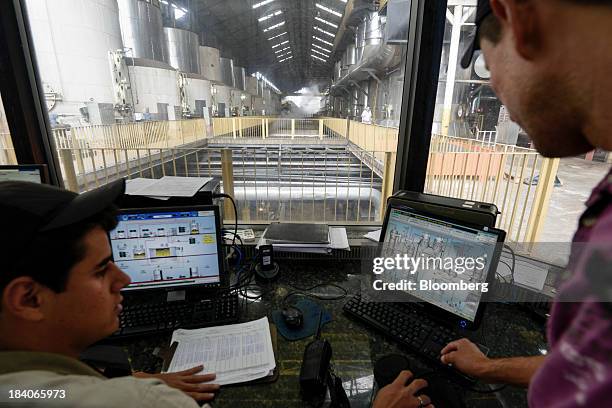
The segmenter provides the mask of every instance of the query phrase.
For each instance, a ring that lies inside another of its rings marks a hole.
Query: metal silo
[[[230,87],[235,87],[234,68],[234,63],[233,59],[225,58],[221,57],[220,60],[221,70],[222,82]]]
[[[98,108],[105,113],[101,115],[103,122],[114,122],[113,105],[114,101],[112,77],[109,67],[109,52],[123,48],[117,4],[117,0],[82,0],[77,3],[69,0],[55,0],[51,2],[43,0],[26,0],[30,26],[37,57],[38,66],[45,93],[54,95],[53,100],[48,102],[48,109],[61,117],[63,121],[77,125],[85,121],[79,110],[87,105]]]
[[[199,46],[201,74],[206,78],[212,81],[222,82],[221,68],[220,59],[220,53],[218,49],[213,47]]]
[[[162,17],[159,0],[117,0],[119,9],[119,19],[124,47],[129,49],[128,55],[137,58],[145,58],[169,63],[168,51],[163,32]]]
[[[193,32],[176,28],[164,27],[164,36],[168,50],[169,56],[169,62],[171,66],[182,72],[200,74],[199,49],[198,35]]]

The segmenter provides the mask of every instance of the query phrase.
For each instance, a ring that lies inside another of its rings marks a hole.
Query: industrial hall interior
[[[446,14],[439,41],[441,48],[434,74],[435,98],[409,100],[412,79],[418,77],[414,38],[417,18],[413,2],[401,0],[23,0],[23,9],[32,41],[32,55],[37,68],[51,136],[48,145],[64,187],[80,193],[120,178],[161,178],[165,176],[213,177],[236,200],[240,222],[269,221],[381,222],[386,200],[396,188],[404,138],[399,120],[405,107],[434,104],[433,115],[418,138],[427,139],[427,159],[423,192],[494,203],[502,211],[497,223],[513,241],[569,241],[582,205],[567,197],[588,195],[587,185],[605,174],[609,154],[598,150],[578,158],[558,160],[540,157],[523,130],[512,121],[490,86],[490,74],[478,52],[469,68],[461,68],[459,61],[475,23],[476,0],[448,0],[443,8]],[[17,159],[4,113],[0,108],[0,164],[17,164]]]

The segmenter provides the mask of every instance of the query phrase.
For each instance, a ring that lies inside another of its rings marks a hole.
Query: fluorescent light
[[[285,44],[286,44],[290,41],[286,40],[282,42],[271,47],[273,48],[273,49]]]
[[[340,0],[341,2],[346,3],[347,3],[347,0]]]
[[[315,49],[311,49],[311,52],[313,52],[321,55],[327,58],[329,58],[329,55],[327,55]]]
[[[260,22],[267,20],[275,16],[282,14],[282,10],[278,10],[277,12],[271,13],[260,18],[257,20]]]
[[[324,59],[317,56],[313,54],[311,54],[311,58],[312,57],[323,62],[327,62],[328,61]]]
[[[255,9],[267,4],[268,4],[274,1],[275,0],[265,0],[263,1],[262,1],[253,5],[252,8]]]
[[[325,44],[326,44],[333,47],[333,43],[332,43],[321,38],[313,35],[313,37],[312,38],[324,43]]]
[[[322,29],[320,27],[316,26],[314,26],[314,29],[327,35],[335,38],[335,34]]]
[[[313,43],[311,44],[314,48],[315,47],[319,49],[328,53],[331,53],[332,51],[318,45],[318,44]]]
[[[281,63],[285,61],[289,60],[293,58],[293,56],[290,56],[290,57],[283,59],[277,62]]]
[[[329,13],[334,15],[338,17],[342,17],[342,13],[340,13],[330,8],[324,6],[318,3],[315,3],[316,7]]]
[[[161,3],[165,5],[168,5],[168,1],[164,0],[161,0]]]
[[[321,22],[334,28],[338,28],[338,25],[328,21],[324,19],[317,16],[316,15],[315,20],[316,20]]]
[[[277,58],[281,59],[282,58],[288,56],[292,54],[292,51],[290,51],[284,54],[278,55],[277,54]]]
[[[275,51],[275,53],[279,53],[287,50],[291,48],[289,47],[285,47],[285,48]]]
[[[272,37],[268,38],[268,40],[272,40],[277,38],[283,35],[287,34],[286,30],[285,32],[279,34]]]
[[[275,29],[284,25],[285,25],[285,21],[283,21],[279,23],[271,26],[263,30],[263,32],[267,32],[271,30]]]

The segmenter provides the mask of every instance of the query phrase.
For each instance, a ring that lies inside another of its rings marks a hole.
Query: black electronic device
[[[304,322],[303,312],[298,308],[294,306],[285,306],[281,311],[281,315],[285,323],[289,328],[294,329],[298,329],[302,327]]]
[[[112,335],[111,339],[134,336],[139,336],[166,331],[170,331],[180,328],[197,328],[235,323],[239,320],[239,310],[238,293],[224,292],[204,299],[192,299],[183,301],[167,302],[154,297],[148,301],[138,298],[127,297],[124,303],[123,310],[120,316],[120,329]]]
[[[258,250],[258,261],[255,267],[255,277],[258,282],[265,283],[273,282],[278,278],[280,269],[278,264],[274,262],[273,249],[273,245],[261,245]]]
[[[464,222],[475,225],[480,225],[494,228],[499,212],[496,204],[442,196],[428,194],[404,190],[400,190],[387,200],[387,207],[396,206],[402,206],[409,207],[421,212],[436,217],[442,217],[460,222]]]
[[[220,190],[220,185],[219,180],[213,179],[207,183],[192,197],[171,197],[166,200],[161,200],[145,196],[133,195],[124,194],[117,203],[118,207],[126,209],[135,208],[154,208],[162,206],[172,207],[202,205],[217,205],[216,196]]]
[[[131,282],[123,291],[124,299],[123,310],[120,316],[120,328],[114,337],[143,334],[179,328],[194,328],[236,322],[238,318],[238,299],[236,293],[228,292],[229,278],[223,259],[219,207],[214,205],[201,206],[125,209],[119,210],[117,227],[109,233],[113,259],[117,266],[130,276]]]
[[[458,396],[460,391],[457,387],[450,384],[444,376],[434,371],[430,371],[423,373],[411,367],[410,361],[406,356],[399,354],[390,354],[384,356],[377,360],[374,366],[374,377],[376,384],[378,390],[391,383],[397,378],[401,371],[408,370],[413,373],[413,377],[408,380],[408,384],[415,379],[424,379],[428,382],[428,386],[420,390],[418,395],[425,394],[430,398],[432,405],[440,407],[451,408],[463,408],[465,405]]]
[[[332,355],[332,351],[330,343],[326,340],[320,338],[321,330],[321,323],[323,312],[320,312],[318,330],[314,340],[307,345],[304,352],[299,378],[300,387],[303,399],[314,405],[318,405],[324,398],[326,393],[328,381],[330,362]]]
[[[446,372],[455,381],[464,385],[472,385],[475,380],[441,363],[440,358],[442,348],[451,341],[464,337],[441,323],[423,315],[422,311],[412,303],[387,303],[375,302],[362,296],[353,296],[343,307],[345,313],[363,322],[412,351],[424,357],[437,368]]]
[[[263,271],[270,271],[274,269],[273,250],[273,245],[261,245],[259,248],[259,252],[260,256],[259,260],[260,264],[260,269]]]
[[[382,253],[403,256],[411,246],[418,250],[418,256],[422,256],[422,252],[441,257],[480,257],[483,262],[483,268],[472,272],[471,283],[486,284],[489,289],[493,284],[505,236],[505,231],[481,224],[476,224],[427,212],[414,206],[407,206],[400,202],[392,202],[387,207],[386,215],[381,230]],[[485,308],[488,291],[484,292],[478,289],[468,291],[447,290],[437,296],[432,296],[426,291],[414,291],[398,292],[394,294],[395,300],[419,305],[422,314],[436,319],[448,327],[474,330],[478,328]],[[421,279],[440,280],[442,275],[445,281],[450,282],[462,279],[462,276],[444,268],[438,270],[421,268],[416,275]]]
[[[0,165],[0,181],[22,181],[38,183],[47,183],[48,177],[46,165],[31,164],[33,165]]]

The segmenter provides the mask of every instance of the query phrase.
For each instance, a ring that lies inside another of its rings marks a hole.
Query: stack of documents
[[[160,199],[168,199],[171,197],[192,197],[205,185],[213,179],[206,177],[185,177],[165,176],[159,179],[136,178],[126,181],[126,194],[130,195],[145,196]]]
[[[172,336],[172,344],[177,341],[178,345],[167,372],[175,372],[184,370],[200,365],[204,366],[204,373],[216,373],[215,384],[225,385],[246,382],[272,375],[276,366],[270,332],[269,320],[265,317],[258,320],[245,323],[191,330],[180,329],[175,331]]]
[[[324,253],[329,253],[334,249],[350,250],[346,229],[343,227],[330,227],[325,224],[274,223],[271,223],[262,236],[256,247],[263,245],[272,245],[275,250],[287,252]]]

